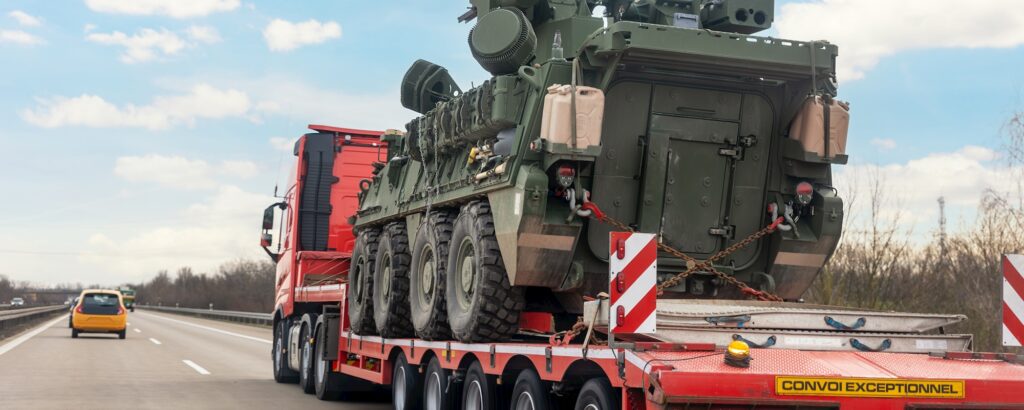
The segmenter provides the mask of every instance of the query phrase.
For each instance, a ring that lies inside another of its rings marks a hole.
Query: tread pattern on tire
[[[418,299],[420,272],[418,272],[420,263],[418,259],[421,241],[425,241],[429,244],[433,244],[433,257],[437,276],[434,280],[434,285],[437,290],[436,299],[426,316],[426,320],[421,323],[414,316],[413,324],[417,337],[427,340],[445,340],[451,338],[451,331],[448,321],[446,290],[447,267],[450,244],[456,212],[447,210],[432,212],[428,214],[416,237],[416,241],[413,247],[413,262],[410,274],[410,305],[414,307],[413,315],[420,316],[416,309],[423,308],[414,301]]]
[[[448,276],[449,317],[453,338],[463,342],[480,342],[501,340],[513,335],[518,331],[520,313],[525,304],[522,289],[510,285],[495,235],[495,229],[489,204],[485,201],[472,201],[463,208],[455,223],[449,262],[453,274]],[[476,236],[476,250],[478,263],[477,284],[474,293],[475,303],[471,303],[469,318],[465,323],[455,323],[451,320],[453,307],[458,308],[459,301],[450,302],[456,297],[451,291],[458,283],[457,261],[461,239],[460,227],[468,230],[467,234],[471,237]]]
[[[358,263],[360,257],[365,257],[365,265],[360,268],[360,276],[357,280],[362,281],[363,290],[361,299],[356,297],[354,284],[350,283],[347,297],[348,301],[348,314],[352,331],[361,335],[371,335],[376,333],[373,315],[373,279],[375,263],[378,247],[379,231],[372,229],[368,229],[359,233],[353,252],[352,263]]]
[[[383,257],[386,252],[390,252],[391,272],[388,301],[387,306],[376,306],[374,317],[376,324],[376,331],[383,337],[409,337],[413,335],[409,299],[409,268],[411,259],[405,222],[397,222],[386,225],[380,237],[375,260],[374,283],[380,283],[378,275],[383,274]],[[373,305],[376,305],[382,288],[373,286]]]

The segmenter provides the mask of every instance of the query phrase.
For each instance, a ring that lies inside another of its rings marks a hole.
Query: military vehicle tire
[[[373,310],[373,270],[375,266],[375,260],[378,250],[378,242],[379,230],[368,229],[359,233],[352,253],[349,277],[349,284],[347,292],[348,313],[351,328],[356,334],[365,335],[374,334],[376,330],[374,325]]]
[[[453,228],[452,223],[455,219],[455,212],[444,210],[429,213],[418,231],[412,249],[412,267],[410,273],[410,302],[412,313],[412,323],[417,336],[427,340],[441,340],[450,338],[451,332],[448,324],[447,309],[445,297],[446,279],[446,268],[448,261],[448,251]]]
[[[465,342],[497,341],[512,335],[518,330],[520,312],[524,306],[522,288],[511,287],[499,250],[489,204],[485,201],[474,201],[464,207],[454,224],[447,267],[446,294],[449,322],[454,339]]]
[[[409,252],[408,240],[406,227],[404,221],[386,225],[380,237],[373,276],[373,293],[374,319],[378,334],[384,337],[407,337],[412,336],[413,330],[410,318],[409,291],[409,267],[411,259]]]

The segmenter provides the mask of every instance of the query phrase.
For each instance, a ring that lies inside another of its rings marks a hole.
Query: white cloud
[[[272,77],[249,83],[240,88],[248,89],[256,102],[254,109],[258,112],[271,115],[282,115],[307,123],[323,124],[362,129],[372,129],[402,128],[415,114],[401,106],[399,94],[397,89],[359,94],[338,90],[331,90],[286,78]]]
[[[136,280],[140,280],[150,277],[159,270],[166,269],[173,271],[181,266],[190,266],[197,272],[213,272],[220,264],[239,257],[254,258],[266,257],[258,248],[257,235],[263,209],[274,200],[270,196],[251,193],[230,185],[223,185],[218,187],[214,195],[201,202],[186,206],[180,213],[180,218],[173,224],[142,231],[134,230],[123,232],[106,231],[93,233],[88,241],[88,250],[80,256],[80,261],[100,267],[106,271]]]
[[[20,30],[0,30],[0,43],[8,43],[28,46],[44,44],[46,42],[39,37]]]
[[[966,146],[954,152],[936,153],[902,163],[881,166],[862,164],[835,167],[835,184],[846,201],[853,201],[851,227],[866,223],[870,212],[868,195],[871,191],[872,175],[877,175],[885,194],[892,202],[883,209],[883,217],[890,218],[900,212],[903,225],[916,227],[915,235],[927,235],[936,227],[938,218],[937,198],[945,197],[947,205],[947,215],[951,223],[958,220],[971,222],[977,214],[977,208],[984,192],[988,189],[1004,191],[1002,184],[1013,179],[1021,171],[1006,168],[1000,165],[998,152],[988,148],[976,146]]]
[[[186,43],[176,34],[165,29],[159,31],[145,27],[135,34],[130,36],[119,31],[111,33],[94,33],[87,35],[86,39],[93,42],[106,45],[115,45],[124,47],[125,49],[121,56],[121,62],[129,64],[151,61],[160,56],[171,56],[177,54],[186,47]]]
[[[215,180],[211,178],[211,166],[204,160],[192,160],[178,156],[146,155],[144,156],[129,156],[117,158],[114,170],[115,175],[128,181],[141,183],[150,182],[166,187],[189,190],[200,189],[212,189],[217,187]]]
[[[41,19],[30,15],[22,11],[18,10],[15,10],[8,13],[8,16],[16,20],[20,25],[32,27],[36,26],[40,26],[42,23]]]
[[[270,50],[275,51],[289,51],[301,46],[306,45],[322,43],[330,39],[340,38],[342,34],[341,26],[334,21],[322,23],[314,19],[311,19],[303,22],[295,23],[280,19],[274,19],[264,28],[263,35]]]
[[[239,8],[240,0],[101,0],[85,0],[86,5],[93,11],[118,14],[141,15],[165,15],[175,18],[185,18],[206,16],[213,13],[230,11]]]
[[[281,151],[290,152],[288,153],[294,152],[294,145],[296,141],[296,138],[273,137],[268,142],[276,149]]]
[[[193,40],[198,42],[207,43],[207,44],[220,42],[221,38],[218,31],[214,27],[208,26],[198,26],[192,25],[186,31],[187,35]]]
[[[81,126],[101,128],[120,127],[145,128],[151,130],[164,130],[182,124],[192,126],[197,119],[216,119],[236,117],[250,118],[249,113],[251,106],[249,97],[246,93],[233,89],[219,89],[207,84],[200,84],[192,87],[187,94],[167,96],[156,96],[149,105],[139,105],[129,104],[119,107],[98,96],[85,94],[77,97],[56,97],[39,100],[39,107],[23,110],[19,115],[26,121],[34,125],[46,128],[52,128],[68,126]]]
[[[1012,48],[1024,44],[1024,9],[1019,0],[990,0],[966,4],[956,0],[906,0],[894,2],[886,0],[804,0],[783,5],[774,23],[780,37],[798,40],[827,40],[839,46],[838,75],[841,81],[860,79],[884,58],[900,52],[919,49],[952,48]]]
[[[897,143],[895,140],[886,138],[875,138],[870,140],[870,144],[880,151],[885,152],[891,151],[897,147]]]
[[[83,32],[85,33],[89,33],[93,31],[97,28],[97,25],[90,23],[83,25]]]
[[[219,169],[220,172],[225,175],[238,178],[247,179],[255,177],[259,172],[259,167],[254,162],[239,160],[226,160],[221,162]]]

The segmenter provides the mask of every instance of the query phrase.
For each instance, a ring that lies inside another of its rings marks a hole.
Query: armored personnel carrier
[[[372,178],[360,183],[359,208],[352,222],[357,234],[349,276],[348,298],[350,326],[359,334],[469,341],[500,340],[518,331],[521,311],[553,313],[557,327],[565,329],[583,310],[584,300],[608,289],[609,232],[617,228],[592,218],[596,209],[634,231],[658,234],[660,243],[694,259],[663,251],[657,256],[658,280],[665,281],[739,242],[781,217],[778,231],[755,240],[664,289],[663,298],[746,299],[736,283],[795,302],[807,290],[836,246],[843,222],[843,204],[831,182],[831,165],[844,164],[848,106],[836,99],[836,46],[825,42],[803,42],[751,36],[772,26],[773,0],[472,0],[470,10],[458,20],[475,24],[468,38],[468,51],[493,77],[464,92],[443,67],[419,59],[402,80],[402,105],[422,115],[407,124],[405,132],[389,131],[381,139],[381,153]]]

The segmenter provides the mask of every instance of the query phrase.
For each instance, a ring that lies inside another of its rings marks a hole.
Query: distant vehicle
[[[73,328],[73,316],[79,300],[79,296],[78,298],[77,296],[72,299],[71,299],[69,311],[69,317],[68,328]]]
[[[13,298],[10,303],[12,307],[17,307],[26,305],[25,304],[25,302],[23,298]]]
[[[116,333],[120,339],[126,339],[127,312],[124,306],[123,296],[119,291],[111,290],[90,289],[82,292],[71,316],[72,338],[77,338],[80,333]]]
[[[124,305],[132,312],[134,312],[135,298],[135,291],[129,288],[125,287],[121,287],[119,290],[123,296]]]

